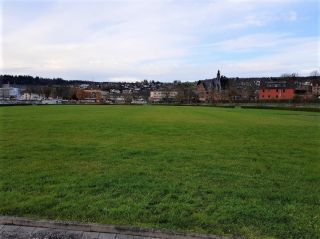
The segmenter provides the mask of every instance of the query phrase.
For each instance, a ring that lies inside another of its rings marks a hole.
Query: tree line
[[[0,75],[0,84],[8,84],[8,83],[12,85],[14,84],[21,85],[50,85],[48,86],[57,85],[67,85],[86,84],[90,84],[99,83],[97,82],[88,81],[74,80],[65,80],[61,78],[45,78],[36,76],[36,77],[31,76],[27,75]]]

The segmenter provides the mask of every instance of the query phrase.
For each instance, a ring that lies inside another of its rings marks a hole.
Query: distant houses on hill
[[[12,76],[4,75],[0,76],[0,83],[4,83],[0,89],[0,101],[17,101],[21,102],[26,101],[37,102],[92,103],[122,104],[169,103],[181,103],[183,104],[204,103],[208,104],[220,102],[245,102],[298,101],[320,101],[320,77],[317,75],[306,77],[300,77],[296,75],[287,75],[280,77],[248,78],[229,78],[222,75],[218,69],[216,76],[211,79],[200,80],[195,82],[184,82],[176,81],[172,83],[166,83],[143,80],[144,81],[131,83],[125,82],[111,82],[67,81],[60,79],[56,79],[51,82],[49,79],[35,78],[34,83],[31,76]]]
[[[200,102],[207,103],[231,101],[231,102],[238,101],[288,101],[292,100],[301,101],[319,100],[320,94],[320,76],[312,77],[306,77],[288,76],[268,78],[246,78],[242,79],[238,78],[228,78],[220,75],[220,71],[218,71],[216,78],[207,80],[197,81],[196,90]]]

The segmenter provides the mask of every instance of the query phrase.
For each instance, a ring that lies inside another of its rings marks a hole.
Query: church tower
[[[217,75],[215,82],[215,88],[217,92],[220,92],[221,90],[221,79],[220,70],[218,70]]]
[[[218,70],[217,75],[217,77],[212,79],[211,82],[211,90],[216,92],[220,92],[221,90],[221,79],[220,70]]]

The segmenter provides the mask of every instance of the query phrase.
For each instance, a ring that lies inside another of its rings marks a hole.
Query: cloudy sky
[[[94,1],[60,0],[45,1],[19,0],[0,0],[1,8],[1,16],[0,20],[1,32],[0,42],[1,46],[1,74],[25,74],[47,77],[60,77],[70,80],[74,79],[102,81],[134,81],[143,79],[165,81],[179,80],[184,81],[193,81],[214,76],[219,68],[225,76],[278,76],[282,74],[295,72],[301,75],[309,75],[312,70],[320,70],[319,7],[318,0],[98,0]]]

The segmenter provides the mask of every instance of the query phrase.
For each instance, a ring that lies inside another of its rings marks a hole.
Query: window
[[[270,98],[270,95],[268,95],[268,98]]]
[[[263,93],[265,92],[264,88],[263,91],[262,89]]]
[[[276,89],[276,92],[278,92],[278,89]]]
[[[281,90],[284,92],[285,92],[285,89]]]
[[[278,95],[276,95],[276,98],[278,98]]]

